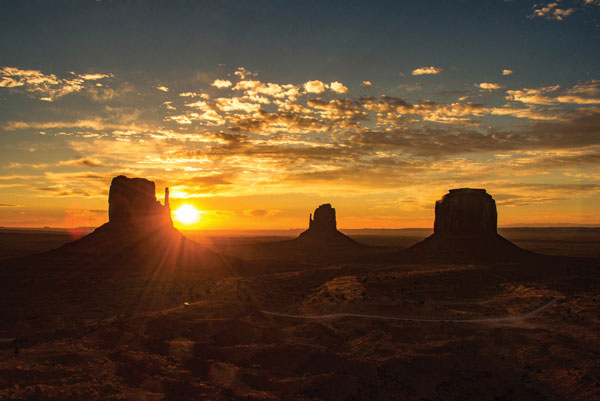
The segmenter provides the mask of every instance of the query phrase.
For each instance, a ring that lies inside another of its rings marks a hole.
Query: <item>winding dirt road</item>
[[[301,319],[310,319],[314,320],[325,319],[331,319],[349,317],[386,320],[401,321],[426,322],[470,323],[518,322],[528,319],[540,313],[550,307],[560,299],[562,298],[556,298],[540,307],[534,310],[524,314],[515,316],[496,317],[473,319],[431,319],[409,318],[386,316],[361,314],[347,313],[336,313],[320,315],[295,315],[262,310],[261,312],[267,315],[290,318]]]

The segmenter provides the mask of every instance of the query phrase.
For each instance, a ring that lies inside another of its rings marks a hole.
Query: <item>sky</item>
[[[308,225],[308,215],[321,203],[331,203],[337,210],[338,228],[433,227],[434,202],[454,187],[486,188],[497,202],[500,226],[523,225],[600,224],[600,0],[524,1],[483,0],[325,1],[24,1],[0,1],[0,226],[61,227],[97,226],[107,221],[109,184],[113,176],[145,177],[156,182],[159,199],[165,186],[170,187],[172,208],[190,204],[200,211],[201,220],[188,228],[232,230],[301,228]]]

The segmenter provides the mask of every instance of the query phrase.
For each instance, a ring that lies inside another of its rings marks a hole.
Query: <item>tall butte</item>
[[[434,234],[407,250],[407,255],[429,259],[437,259],[441,261],[468,260],[504,260],[527,254],[528,252],[518,247],[497,233],[497,211],[494,199],[483,189],[460,188],[451,190],[435,203],[435,211]]]
[[[109,225],[115,228],[145,230],[173,226],[169,201],[169,193],[168,188],[165,188],[165,200],[163,206],[155,197],[155,182],[142,178],[129,178],[121,175],[113,178],[111,184],[109,192]]]
[[[332,207],[330,203],[319,205],[319,207],[309,217],[309,227],[306,231],[302,232],[298,238],[299,241],[311,243],[316,245],[321,244],[350,244],[359,245],[354,240],[337,230],[336,213],[335,208]]]
[[[130,178],[120,175],[112,179],[109,192],[109,221],[86,236],[63,246],[52,252],[54,256],[79,263],[83,266],[99,266],[103,268],[127,268],[138,267],[168,273],[175,267],[194,269],[208,268],[204,273],[218,275],[235,270],[238,266],[238,261],[207,249],[183,236],[173,225],[169,201],[169,191],[166,187],[164,205],[156,199],[154,182],[143,178]]]

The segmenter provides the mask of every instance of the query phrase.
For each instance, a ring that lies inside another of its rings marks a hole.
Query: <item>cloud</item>
[[[331,90],[332,91],[339,94],[344,94],[348,92],[348,88],[341,83],[336,81],[332,82],[331,82],[329,86]]]
[[[292,112],[267,112],[262,109],[250,116],[235,115],[230,117],[229,121],[232,125],[233,131],[246,131],[254,133],[277,133],[281,132],[298,133],[304,133],[328,131],[331,127],[330,123],[321,119]]]
[[[165,118],[172,121],[180,125],[189,125],[193,122],[192,121],[187,115],[177,115],[175,116],[169,116]]]
[[[87,74],[79,75],[75,73],[71,73],[75,78],[60,78],[53,74],[45,74],[37,70],[26,70],[15,67],[2,67],[0,70],[0,87],[17,89],[21,89],[36,96],[40,100],[52,102],[56,99],[65,95],[83,90],[86,86],[87,81],[94,81],[111,77],[114,75],[110,74]]]
[[[362,81],[361,86],[362,87],[368,87],[372,86],[372,82],[370,81]]]
[[[431,128],[396,129],[385,131],[368,131],[349,135],[349,141],[354,144],[360,144],[363,148],[378,149],[392,149],[420,156],[428,155],[433,157],[483,152],[497,152],[505,150],[550,149],[562,149],[595,146],[600,142],[600,112],[593,116],[573,120],[562,123],[534,123],[528,129],[500,131],[493,129],[483,132],[470,128],[455,129]]]
[[[532,13],[530,16],[532,18],[538,17],[555,20],[562,20],[577,10],[574,8],[559,8],[558,5],[559,0],[552,2],[542,5],[534,5]]]
[[[87,157],[86,157],[78,159],[65,161],[61,161],[56,165],[61,166],[72,166],[93,167],[101,167],[103,166],[101,162],[95,159],[94,159]]]
[[[232,84],[232,82],[228,80],[216,79],[211,83],[211,86],[219,88],[226,88],[231,86]]]
[[[529,104],[548,105],[556,103],[555,98],[546,95],[553,92],[554,92],[561,87],[557,85],[555,86],[546,87],[535,89],[525,88],[521,90],[511,90],[507,91],[507,99],[513,101],[517,101],[523,103]]]
[[[412,75],[416,76],[421,75],[435,75],[439,74],[443,71],[441,68],[432,66],[426,66],[428,67],[424,67],[418,68],[412,71]]]
[[[25,179],[17,183],[32,189],[39,196],[100,196],[113,173],[153,177],[178,185],[177,192],[187,197],[221,195],[234,197],[256,192],[257,188],[266,195],[294,191],[302,181],[302,191],[317,191],[324,188],[355,195],[380,190],[398,193],[399,188],[415,188],[425,182],[432,186],[471,185],[488,185],[501,178],[511,182],[531,176],[534,182],[544,173],[544,179],[554,179],[562,174],[588,174],[586,180],[592,180],[598,165],[600,112],[596,99],[600,98],[600,82],[591,80],[568,87],[515,88],[504,106],[496,96],[491,105],[459,101],[408,100],[393,96],[351,96],[336,92],[334,83],[312,80],[317,92],[307,92],[305,85],[263,81],[248,77],[232,80],[231,91],[220,91],[220,97],[203,96],[201,90],[179,93],[166,104],[151,83],[146,87],[156,96],[146,110],[136,104],[118,106],[110,104],[96,117],[80,118],[75,113],[70,121],[4,121],[4,129],[19,130],[8,134],[34,142],[38,129],[56,138],[56,146],[85,157],[50,163],[44,170],[102,172],[93,182],[107,180],[86,190],[83,176],[57,175]],[[257,217],[268,216],[278,205],[254,203],[238,207],[235,213]],[[490,121],[501,118],[501,128],[489,128]],[[465,93],[452,93],[440,97],[453,99]],[[31,143],[22,142],[24,149],[33,148]],[[523,195],[527,201],[542,198]],[[490,96],[480,96],[482,102],[490,101]],[[506,189],[505,195],[520,193]],[[14,186],[16,181],[1,181]],[[211,79],[204,85],[210,90]]]
[[[131,123],[126,121],[120,122],[113,122],[100,118],[95,118],[72,121],[51,121],[47,122],[23,121],[9,121],[2,127],[7,130],[36,129],[68,129],[73,128],[90,129],[98,131],[109,130],[122,130],[139,131],[143,132],[149,129],[147,125]]]
[[[489,108],[489,112],[491,115],[506,116],[511,116],[516,118],[534,120],[545,120],[566,121],[566,119],[564,118],[554,110],[537,110],[531,107],[521,108],[510,107],[509,105],[506,105],[502,107]]]
[[[216,126],[223,125],[226,120],[218,113],[215,110],[209,109],[202,112],[203,113],[198,113],[194,112],[185,114],[165,117],[165,120],[173,121],[179,125],[191,125],[193,121],[197,121],[203,124],[210,126]],[[204,103],[202,102],[197,102],[192,105],[198,106],[198,103]],[[178,135],[173,135],[176,137]]]
[[[243,214],[252,217],[261,217],[259,218],[267,217],[275,215],[280,212],[280,210],[274,209],[267,210],[265,209],[249,209],[243,211]]]
[[[16,204],[10,204],[4,203],[0,203],[0,207],[5,208],[22,207],[22,205]]]
[[[216,99],[216,105],[219,110],[228,112],[231,111],[242,111],[248,113],[256,112],[260,109],[260,105],[255,103],[245,102],[239,98],[233,97],[231,98],[220,98]]]
[[[259,74],[248,70],[243,67],[238,67],[234,73],[236,76],[241,77],[239,78],[243,80],[246,79],[248,77],[256,76]]]
[[[480,84],[475,84],[475,86],[480,88],[486,90],[490,91],[499,89],[504,88],[500,85],[495,83],[478,83]]]
[[[186,102],[185,106],[188,107],[199,109],[204,109],[208,108],[208,105],[206,101],[195,101],[197,102],[187,103]]]
[[[287,98],[294,101],[299,95],[299,89],[296,85],[288,84],[264,83],[257,80],[242,80],[237,83],[232,90],[243,91],[246,96],[254,99],[263,103],[269,103],[268,99],[265,101],[260,99],[259,95],[264,95],[280,99]]]
[[[162,103],[165,108],[169,110],[176,110],[176,106],[175,108],[172,104],[174,102],[170,101],[166,101]]]
[[[169,88],[165,86],[159,86],[161,85],[157,86],[156,85],[156,89],[163,92],[168,92],[169,90]]]
[[[303,86],[306,93],[310,93],[319,94],[323,93],[327,89],[328,85],[319,80],[312,80],[304,83]]]
[[[503,69],[502,71],[502,75],[509,75],[513,74],[513,71],[509,69]]]
[[[83,74],[79,75],[79,77],[85,80],[97,80],[111,77],[114,75],[110,74],[101,74],[98,73],[94,74]]]
[[[189,97],[193,98],[196,97],[200,97],[206,99],[210,98],[211,97],[207,94],[203,94],[192,92],[184,92],[179,94],[180,97]]]
[[[562,88],[558,85],[538,88],[526,88],[519,90],[511,90],[507,91],[507,100],[516,101],[527,104],[544,105],[550,105],[562,103],[567,103],[583,105],[594,104],[600,104],[600,80],[592,80],[579,83],[570,88]]]
[[[368,120],[368,115],[363,108],[363,104],[360,100],[344,99],[336,99],[328,101],[320,99],[307,100],[307,106],[318,110],[320,116],[327,120],[331,120],[331,124],[340,124],[346,128],[361,128],[356,123],[362,120]]]

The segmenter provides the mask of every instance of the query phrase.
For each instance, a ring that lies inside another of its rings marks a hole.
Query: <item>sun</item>
[[[201,212],[197,210],[194,206],[188,204],[184,204],[175,210],[174,213],[175,220],[180,223],[188,225],[196,223],[200,218]]]

